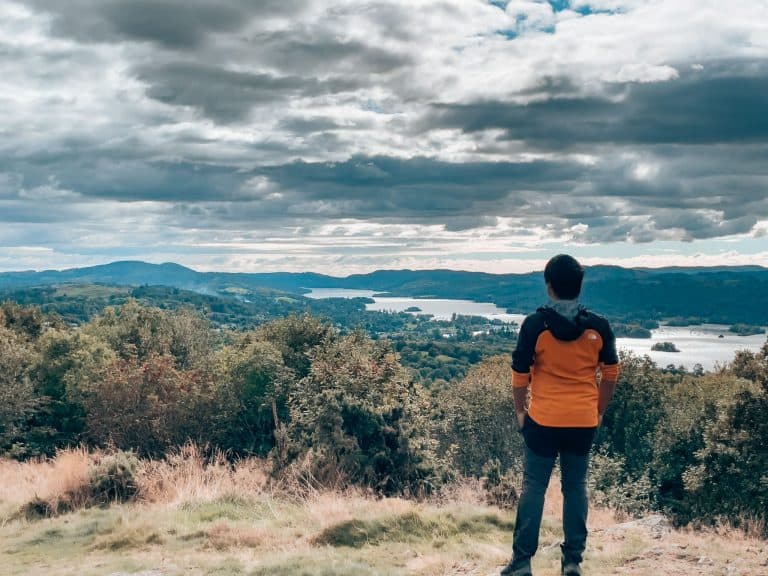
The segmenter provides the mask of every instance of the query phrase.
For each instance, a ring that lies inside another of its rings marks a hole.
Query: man
[[[500,573],[504,576],[531,576],[531,560],[537,549],[545,494],[556,458],[560,458],[563,511],[562,575],[580,576],[582,557],[586,545],[588,505],[586,483],[589,455],[594,435],[615,390],[619,369],[614,337],[607,320],[586,310],[578,301],[585,271],[572,256],[558,254],[547,263],[544,273],[550,303],[525,319],[520,329],[516,349],[513,354],[513,390],[517,422],[525,441],[524,479],[514,532],[513,559]],[[527,408],[529,388],[531,402]]]

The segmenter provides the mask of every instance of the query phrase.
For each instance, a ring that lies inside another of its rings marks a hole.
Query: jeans
[[[559,454],[562,480],[564,541],[561,547],[564,564],[580,564],[586,546],[588,505],[586,482],[591,444],[595,433],[595,428],[555,428],[541,426],[527,416],[522,432],[525,439],[525,454],[523,488],[517,511],[514,533],[512,566],[515,570],[529,568],[531,559],[537,551],[545,494],[556,459]]]

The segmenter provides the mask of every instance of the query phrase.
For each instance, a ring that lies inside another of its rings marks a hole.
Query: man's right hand
[[[516,413],[518,428],[518,430],[522,430],[523,426],[524,427],[526,412],[518,412]]]

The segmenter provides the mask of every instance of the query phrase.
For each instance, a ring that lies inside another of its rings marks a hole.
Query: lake
[[[757,352],[766,341],[766,335],[740,336],[728,332],[728,326],[711,324],[682,327],[662,326],[652,332],[651,339],[617,338],[618,349],[626,349],[638,355],[648,355],[660,366],[664,367],[670,364],[682,365],[690,370],[697,363],[710,372],[718,364],[729,362],[738,350],[744,349]],[[373,297],[377,292],[368,290],[332,289],[314,288],[306,296],[312,298],[326,298],[341,297],[345,298],[362,297],[372,298],[374,303],[365,305],[367,310],[402,312],[413,306],[420,308],[422,314],[432,314],[436,319],[449,320],[453,314],[481,316],[509,323],[521,324],[526,315],[520,314],[510,314],[493,304],[454,299],[422,299],[403,297]],[[654,342],[672,341],[680,351],[679,353],[651,351]]]
[[[652,339],[617,338],[617,347],[630,350],[639,355],[648,355],[659,365],[664,367],[670,364],[682,365],[691,370],[696,363],[701,364],[705,370],[711,371],[717,364],[723,364],[732,360],[737,350],[745,349],[754,352],[758,351],[766,341],[766,335],[738,336],[728,331],[728,326],[712,324],[683,327],[662,326],[658,329],[652,331]],[[680,353],[652,351],[651,348],[655,342],[665,341],[673,342],[680,351]]]
[[[366,290],[314,288],[304,296],[311,298],[344,298],[365,297],[374,299],[374,303],[366,304],[366,309],[373,311],[382,311],[403,312],[412,307],[419,307],[421,311],[413,314],[430,314],[439,320],[450,320],[453,314],[480,316],[490,319],[496,319],[506,323],[521,323],[526,316],[522,314],[511,314],[491,303],[479,303],[467,300],[447,299],[421,299],[406,297],[390,297],[374,296],[377,292]]]

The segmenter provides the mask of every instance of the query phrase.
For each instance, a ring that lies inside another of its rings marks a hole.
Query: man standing
[[[513,559],[501,572],[502,576],[531,576],[531,560],[537,549],[545,494],[556,458],[560,458],[563,511],[562,575],[581,576],[580,562],[586,545],[588,504],[586,482],[590,451],[594,435],[615,390],[619,369],[614,337],[608,322],[603,318],[586,310],[579,302],[584,270],[572,256],[558,254],[547,263],[544,275],[550,302],[525,319],[520,329],[516,349],[513,354],[513,391],[518,426],[525,440],[524,480],[514,532]]]

